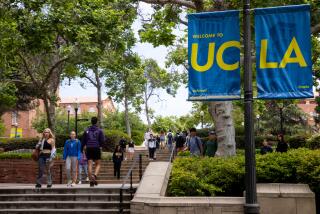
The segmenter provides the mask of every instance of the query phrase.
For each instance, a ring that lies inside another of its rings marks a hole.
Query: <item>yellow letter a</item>
[[[279,68],[285,68],[288,62],[289,63],[299,63],[300,67],[307,67],[307,65],[303,56],[300,49],[295,37],[294,36],[287,50],[286,51],[284,56],[279,66]],[[295,51],[296,57],[291,57],[291,55],[293,51]]]
[[[191,56],[191,65],[193,69],[197,71],[202,72],[209,70],[212,66],[214,61],[214,53],[215,43],[209,43],[208,54],[207,62],[206,64],[202,66],[198,65],[197,59],[198,51],[198,45],[197,43],[193,43],[192,45]]]

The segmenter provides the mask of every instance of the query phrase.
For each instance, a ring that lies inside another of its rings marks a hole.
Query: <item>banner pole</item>
[[[252,78],[251,41],[250,10],[250,0],[243,0],[243,20],[244,42],[244,100],[245,110],[244,114],[245,128],[245,203],[244,208],[245,214],[259,214],[259,206],[257,202],[256,181],[255,153],[254,134],[253,108],[253,101]]]

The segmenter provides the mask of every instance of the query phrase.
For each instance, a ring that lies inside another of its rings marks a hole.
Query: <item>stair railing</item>
[[[123,213],[123,191],[129,189],[131,199],[132,201],[134,191],[133,184],[133,171],[137,165],[138,163],[139,165],[139,182],[141,181],[142,175],[142,154],[139,154],[139,156],[135,158],[133,163],[131,165],[130,169],[129,169],[127,174],[123,181],[123,182],[120,188],[120,195],[119,212],[122,213]],[[126,184],[129,179],[130,179],[130,186],[128,187],[127,188]]]

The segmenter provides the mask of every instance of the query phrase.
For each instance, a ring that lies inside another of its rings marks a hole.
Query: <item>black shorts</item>
[[[88,160],[100,160],[101,158],[101,152],[100,148],[87,148],[86,151],[86,155]]]

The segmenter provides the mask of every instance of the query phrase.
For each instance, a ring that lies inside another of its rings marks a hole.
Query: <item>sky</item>
[[[161,98],[161,101],[156,97],[151,98],[149,105],[155,112],[155,116],[161,115],[162,116],[180,116],[189,113],[192,107],[192,103],[187,101],[188,95],[188,91],[185,85],[182,85],[178,90],[174,98],[173,96],[167,94],[165,90],[160,90],[159,94]],[[142,58],[154,58],[163,69],[165,64],[165,59],[168,52],[168,48],[162,46],[154,48],[152,44],[146,43],[137,43],[134,49]],[[89,84],[85,84],[87,85],[85,89],[81,87],[78,80],[72,80],[70,87],[66,82],[62,83],[60,90],[60,97],[83,97],[92,96],[96,97],[96,91],[94,87]],[[145,17],[151,14],[152,8],[148,5],[144,3],[140,3],[140,11]],[[141,28],[141,22],[139,16],[133,25],[133,28],[138,40],[138,35],[137,31]],[[122,106],[115,103],[115,104],[120,110],[124,110]],[[141,117],[145,122],[146,120],[145,116],[142,111]],[[103,92],[103,98],[107,97],[107,93]]]

